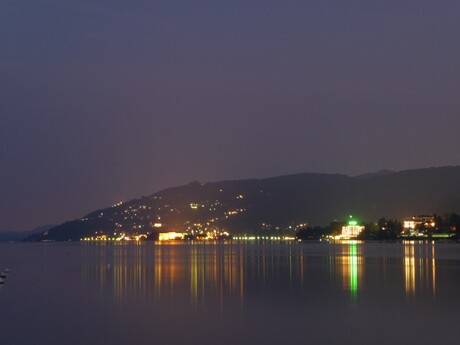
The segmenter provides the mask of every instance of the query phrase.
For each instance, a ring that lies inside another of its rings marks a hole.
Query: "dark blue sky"
[[[205,181],[269,176],[300,172],[332,172],[356,174],[384,169],[401,169],[460,164],[460,20],[460,2],[447,0],[329,1],[189,1],[5,0],[0,2],[0,159],[0,230],[20,230],[79,217],[91,210],[194,180]]]

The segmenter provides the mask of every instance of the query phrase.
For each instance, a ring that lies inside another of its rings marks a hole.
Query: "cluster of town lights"
[[[147,239],[147,235],[143,234],[139,235],[127,235],[123,233],[116,237],[111,237],[104,235],[81,238],[81,241],[139,241]],[[226,231],[223,235],[228,236],[228,239],[235,240],[249,241],[258,240],[286,241],[292,241],[297,239],[292,236],[249,236],[245,235],[237,236],[231,236]],[[158,240],[161,241],[184,240],[187,234],[183,233],[171,232],[164,232],[159,234]],[[214,236],[206,236],[208,237],[198,238],[195,240],[213,240],[218,239]]]
[[[295,237],[285,236],[235,236],[231,238],[234,240],[289,240],[289,241],[297,239]]]
[[[293,236],[269,236],[243,235],[239,234],[233,235],[226,231],[221,230],[207,231],[206,229],[202,230],[189,230],[186,232],[162,231],[158,232],[157,241],[190,240],[203,241],[210,240],[225,240],[248,241],[268,240],[273,241],[292,241],[297,239]],[[405,238],[410,237],[419,237],[423,238],[428,237],[427,230],[434,229],[436,224],[434,216],[415,216],[404,221],[401,237]],[[81,238],[80,241],[139,241],[151,238],[151,232],[130,234],[125,232],[113,233],[113,236],[96,232],[96,236]],[[336,235],[330,235],[325,237],[326,240],[353,240],[358,238],[365,228],[358,220],[350,216],[347,223],[342,226],[341,233]],[[454,229],[449,233],[429,234],[434,238],[452,238],[455,234]],[[226,212],[227,216],[236,213],[245,211],[243,209]],[[162,228],[163,224],[158,222],[153,224],[153,228]],[[197,204],[190,204],[192,208],[200,206]],[[200,227],[202,224],[193,224]],[[261,225],[265,226],[265,222]],[[242,198],[244,196],[237,196]]]
[[[147,238],[147,234],[131,235],[126,235],[125,233],[121,233],[118,237],[110,237],[106,235],[102,235],[89,237],[82,238],[79,240],[84,241],[135,241],[140,241]]]

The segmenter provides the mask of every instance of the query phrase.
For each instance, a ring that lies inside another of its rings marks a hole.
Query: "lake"
[[[460,245],[443,243],[293,243],[189,243],[185,242],[165,243],[142,242],[136,243],[26,243],[0,244],[0,269],[10,266],[11,272],[0,289],[0,345],[41,344],[354,344],[457,344],[460,338]]]

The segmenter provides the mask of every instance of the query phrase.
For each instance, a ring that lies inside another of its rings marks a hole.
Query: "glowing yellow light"
[[[164,233],[160,233],[159,236],[159,241],[166,241],[170,240],[183,239],[185,235],[184,233],[170,232],[166,232]]]

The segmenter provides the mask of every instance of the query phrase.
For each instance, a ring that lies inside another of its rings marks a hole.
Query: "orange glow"
[[[168,241],[172,240],[183,239],[185,235],[184,233],[170,232],[166,232],[164,233],[160,233],[159,236],[159,241]]]

